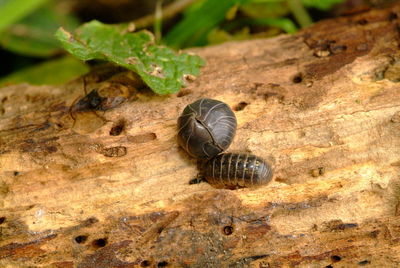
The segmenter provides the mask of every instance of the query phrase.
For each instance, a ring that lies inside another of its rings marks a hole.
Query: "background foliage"
[[[302,27],[306,27],[318,19],[334,14],[329,12],[335,5],[340,4],[343,0],[199,0],[85,0],[78,1],[70,0],[0,0],[0,55],[5,63],[0,69],[0,86],[13,83],[28,82],[34,84],[61,84],[88,71],[90,67],[85,63],[77,60],[66,53],[61,44],[55,37],[54,33],[61,26],[67,31],[73,32],[82,23],[95,19],[109,23],[124,23],[133,22],[137,29],[147,29],[156,33],[157,42],[178,49],[195,46],[204,46],[228,41],[270,37],[282,33],[294,33]]]

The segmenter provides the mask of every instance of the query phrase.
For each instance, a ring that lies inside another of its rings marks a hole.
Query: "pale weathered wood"
[[[294,36],[282,36],[271,39],[231,43],[195,50],[208,61],[201,75],[179,94],[160,97],[143,90],[133,91],[132,81],[123,74],[106,82],[108,69],[98,70],[88,77],[87,91],[121,82],[130,96],[126,102],[105,112],[77,111],[76,100],[84,96],[82,78],[61,87],[11,86],[0,90],[0,143],[1,217],[0,266],[5,267],[131,267],[139,266],[200,267],[324,267],[330,265],[334,267],[398,267],[400,262],[400,89],[399,54],[400,4],[389,8],[322,22]],[[255,189],[225,190],[215,189],[206,183],[191,185],[187,183],[197,175],[196,161],[179,148],[176,141],[176,120],[185,105],[201,97],[223,100],[237,110],[238,126],[237,135],[228,151],[251,152],[271,162],[275,170],[274,180],[271,184]],[[111,129],[117,126],[123,128],[120,135],[110,136]]]

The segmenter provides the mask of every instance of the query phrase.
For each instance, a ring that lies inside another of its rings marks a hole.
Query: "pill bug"
[[[272,170],[269,164],[259,157],[251,154],[223,153],[205,162],[200,170],[202,174],[209,183],[218,187],[228,188],[249,187],[264,185],[270,182],[272,178]]]
[[[228,148],[234,137],[236,130],[237,123],[235,115],[228,105],[220,101],[211,99],[204,98],[187,105],[178,120],[178,143],[193,157],[202,159],[211,158]]]

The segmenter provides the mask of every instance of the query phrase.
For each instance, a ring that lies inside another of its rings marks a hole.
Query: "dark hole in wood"
[[[361,19],[356,22],[360,25],[365,25],[369,22],[365,19]]]
[[[99,222],[99,220],[95,217],[91,217],[86,220],[84,221],[89,225]]]
[[[124,124],[123,123],[119,123],[118,125],[112,127],[109,134],[112,136],[116,136],[120,135],[124,128]]]
[[[164,261],[160,261],[162,262],[158,262],[157,267],[166,267],[168,264],[168,262]]]
[[[396,13],[392,12],[390,12],[389,17],[389,21],[392,21],[398,19],[398,15]]]
[[[339,53],[347,50],[347,46],[345,45],[339,45],[335,46],[332,46],[330,47],[330,51],[335,54],[335,53]]]
[[[93,246],[98,248],[106,246],[107,242],[107,238],[99,238],[101,239],[97,239],[92,242]]]
[[[241,102],[240,102],[232,108],[234,109],[232,110],[236,111],[240,111],[244,109],[248,104],[248,103],[243,101]]]
[[[17,176],[21,173],[17,171],[14,171],[13,175],[14,173],[14,176]]]
[[[296,75],[295,75],[292,80],[294,84],[295,83],[301,83],[303,80],[302,74],[300,73]]]
[[[192,93],[192,91],[187,89],[183,89],[179,91],[177,95],[177,97],[182,97],[188,95]]]
[[[336,255],[332,255],[334,256],[331,256],[331,260],[334,262],[339,262],[341,259],[341,257]]]
[[[7,217],[0,217],[0,224],[3,224],[5,222],[6,218]]]
[[[363,261],[358,262],[358,265],[363,266],[371,263],[370,262],[369,260],[365,260]]]
[[[151,262],[148,260],[143,260],[140,265],[142,266],[140,267],[147,267],[151,265]]]
[[[324,268],[333,268],[333,266],[332,265],[328,265]]]
[[[379,230],[375,230],[371,232],[370,232],[369,236],[373,238],[375,238],[379,235],[380,231]]]
[[[80,244],[85,242],[86,241],[88,237],[85,235],[80,235],[76,237],[75,238],[76,243]]]
[[[226,235],[230,235],[232,234],[234,230],[232,226],[225,226],[223,229],[224,234]]]

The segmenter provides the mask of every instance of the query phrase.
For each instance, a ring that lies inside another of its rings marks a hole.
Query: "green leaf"
[[[30,13],[48,0],[0,0],[0,32],[2,31],[12,24],[18,21],[28,14]]]
[[[77,21],[74,17],[63,14],[57,11],[54,5],[45,5],[15,24],[7,28],[0,36],[0,45],[5,49],[19,54],[36,57],[47,57],[52,56],[60,52],[61,48],[60,44],[54,36],[54,32],[62,25],[68,29],[76,28],[78,25]]]
[[[322,10],[327,10],[331,9],[333,5],[338,4],[343,2],[343,0],[301,0],[304,6],[316,8]]]
[[[224,17],[230,9],[235,5],[247,2],[247,0],[221,0],[217,1],[213,0],[204,0],[200,5],[195,8],[190,10],[182,20],[173,28],[168,32],[164,39],[167,45],[178,48],[199,45],[205,45],[207,40],[207,34],[226,18]]]
[[[78,60],[70,56],[46,62],[30,67],[20,70],[0,80],[0,87],[9,84],[13,84],[26,82],[31,84],[38,85],[53,84],[55,85],[62,84],[89,71],[89,68],[85,64]]]
[[[201,67],[206,62],[198,56],[181,53],[178,54],[166,47],[154,45],[154,36],[150,32],[144,31],[130,33],[122,27],[103,24],[97,21],[93,21],[83,25],[73,34],[70,33],[61,28],[56,32],[56,36],[62,43],[65,49],[75,56],[82,60],[87,60],[98,59],[110,61],[136,72],[153,91],[159,94],[170,94],[178,91],[185,82],[185,75],[198,75]]]

